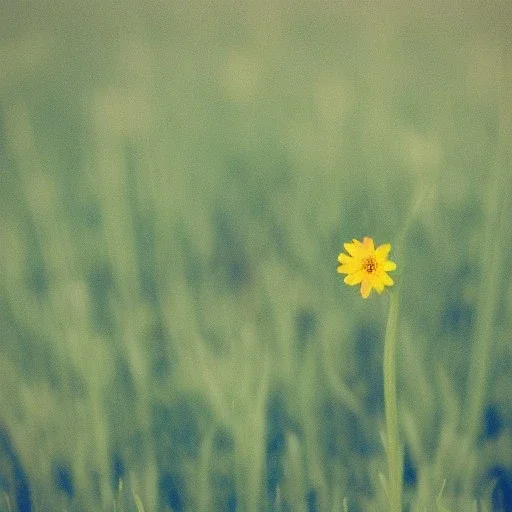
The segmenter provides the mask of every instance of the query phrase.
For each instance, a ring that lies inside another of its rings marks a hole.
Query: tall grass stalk
[[[390,293],[390,303],[385,336],[384,349],[383,371],[384,381],[384,391],[386,426],[386,447],[388,463],[388,470],[387,487],[390,512],[401,512],[402,488],[402,459],[398,428],[398,417],[396,383],[396,335],[398,319],[398,314],[399,302],[397,293]]]
[[[487,233],[487,238],[484,243],[486,249],[482,263],[482,267],[485,277],[480,296],[476,326],[475,342],[473,346],[471,364],[469,372],[467,400],[467,431],[470,442],[474,442],[478,435],[487,392],[487,381],[490,368],[491,352],[494,332],[493,327],[498,296],[499,284],[502,256],[502,241],[505,237],[505,226],[507,226],[507,201],[503,201],[500,213],[500,204],[498,186],[491,202]],[[492,228],[497,225],[497,229]]]
[[[504,253],[509,249],[504,247],[510,227],[510,213],[511,201],[509,195],[505,191],[510,189],[510,154],[508,150],[512,133],[512,109],[507,98],[512,80],[512,71],[505,64],[510,57],[510,50],[504,54],[500,93],[499,141],[494,166],[494,178],[491,183],[487,200],[486,225],[485,225],[481,266],[482,272],[482,289],[479,295],[478,313],[468,379],[467,404],[468,415],[466,421],[469,442],[473,443],[477,438],[481,424],[483,411],[488,388],[487,383],[490,367],[491,351],[494,339],[494,326],[503,261],[505,261]]]

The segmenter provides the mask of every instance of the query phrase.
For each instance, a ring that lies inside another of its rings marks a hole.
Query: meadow
[[[382,362],[390,291],[362,299],[357,288],[346,286],[335,268],[344,243],[367,236],[392,245],[390,258],[397,263],[392,291],[400,298],[397,331],[398,424],[403,451],[403,511],[512,512],[512,232],[512,92],[512,13],[509,3],[333,2],[183,1],[24,3],[9,0],[0,10],[0,511],[367,512],[387,511]]]

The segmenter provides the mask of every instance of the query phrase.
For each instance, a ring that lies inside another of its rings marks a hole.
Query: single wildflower
[[[368,237],[364,237],[362,242],[353,238],[352,243],[345,243],[344,248],[348,254],[342,253],[337,257],[340,264],[337,269],[338,273],[348,274],[344,277],[344,282],[349,285],[356,285],[361,283],[360,291],[363,298],[367,298],[370,294],[373,288],[380,294],[384,291],[385,286],[391,286],[395,283],[386,272],[396,270],[396,264],[387,258],[391,248],[391,244],[385,244],[381,245],[375,249],[373,238]]]

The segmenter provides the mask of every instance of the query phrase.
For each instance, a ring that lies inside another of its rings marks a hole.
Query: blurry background
[[[386,510],[379,472],[385,472],[381,362],[388,296],[364,300],[336,274],[336,260],[344,242],[367,235],[393,246],[395,289],[400,295],[399,380],[400,422],[405,450],[405,499],[407,510],[512,510],[512,334],[511,179],[512,47],[510,2],[213,2],[7,2],[0,9],[0,510],[68,510],[277,511]]]

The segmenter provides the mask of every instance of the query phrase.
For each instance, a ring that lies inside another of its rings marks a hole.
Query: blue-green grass
[[[476,6],[446,7],[375,4],[372,12],[349,4],[291,3],[134,3],[99,10],[86,2],[57,7],[43,4],[30,10],[9,3],[0,22],[0,431],[10,439],[10,455],[0,453],[0,510],[16,510],[15,478],[10,478],[13,452],[23,469],[33,510],[198,511],[386,511],[388,500],[378,475],[387,475],[382,367],[389,297],[373,296],[366,302],[336,274],[336,259],[344,241],[371,235],[377,244],[391,242],[400,302],[396,335],[398,449],[404,452],[402,507],[409,511],[496,511],[510,495],[512,472],[511,340],[512,326],[510,198],[511,52],[504,4],[491,13]]]

